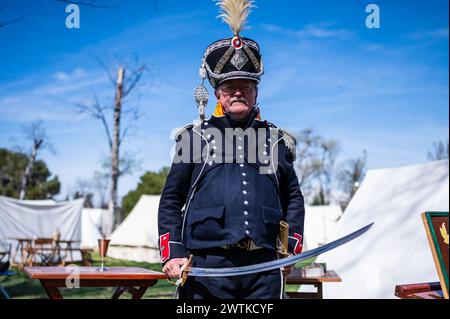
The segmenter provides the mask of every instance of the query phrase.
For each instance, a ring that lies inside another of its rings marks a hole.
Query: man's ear
[[[215,97],[216,95],[217,100],[220,100],[220,95],[219,90],[217,87],[214,91]]]

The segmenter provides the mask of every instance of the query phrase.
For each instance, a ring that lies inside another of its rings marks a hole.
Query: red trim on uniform
[[[302,236],[300,234],[296,233],[294,233],[294,236],[297,240],[297,242],[294,249],[294,254],[298,254],[301,253],[303,247],[302,244]]]
[[[160,244],[161,262],[163,263],[169,259],[170,257],[170,246],[169,241],[170,237],[170,233],[166,233],[160,236]]]

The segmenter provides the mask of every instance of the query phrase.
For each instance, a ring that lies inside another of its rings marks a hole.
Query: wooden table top
[[[7,239],[18,241],[20,242],[21,241],[31,241],[29,242],[33,241],[33,238],[13,237],[7,237]]]
[[[293,270],[289,276],[288,275],[287,282],[289,284],[305,284],[309,283],[334,282],[341,282],[342,280],[336,273],[336,272],[332,270],[328,270],[323,276],[317,277],[306,277],[304,271],[301,269],[293,269]]]
[[[79,273],[79,278],[81,279],[112,280],[128,280],[167,279],[167,276],[163,273],[150,270],[138,267],[108,267],[108,270],[104,272],[99,272],[97,267],[88,267],[80,266],[76,268],[74,267],[62,267],[52,266],[50,267],[25,267],[24,270],[27,275],[32,279],[66,279],[69,274],[73,273],[76,269]]]

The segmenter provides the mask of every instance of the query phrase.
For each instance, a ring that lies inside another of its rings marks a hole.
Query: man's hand
[[[180,278],[181,276],[181,267],[186,264],[187,264],[188,260],[188,258],[173,258],[175,259],[170,259],[165,265],[163,268],[163,272],[168,276],[171,278]]]
[[[285,278],[289,276],[289,275],[292,271],[294,269],[294,265],[290,265],[282,267],[282,271],[283,275]]]
[[[295,265],[287,265],[289,266],[285,266],[281,268],[282,270],[283,275],[285,278],[289,276],[289,275],[295,267]],[[291,257],[293,254],[290,253],[288,256],[289,257]]]

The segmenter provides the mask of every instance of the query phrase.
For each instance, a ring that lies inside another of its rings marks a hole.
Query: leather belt
[[[241,249],[246,251],[250,251],[260,249],[264,248],[263,247],[257,246],[252,239],[248,238],[244,238],[246,239],[243,239],[234,244],[230,245],[221,246],[221,248],[226,249]]]

